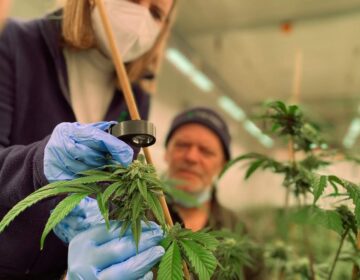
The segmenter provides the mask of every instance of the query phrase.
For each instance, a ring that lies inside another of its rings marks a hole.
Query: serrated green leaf
[[[279,123],[275,123],[272,125],[271,132],[276,132],[281,126]]]
[[[275,101],[271,103],[270,102],[269,107],[270,107],[281,112],[285,114],[287,114],[287,108],[285,104],[281,101]]]
[[[302,224],[316,225],[320,225],[326,228],[334,231],[341,235],[343,231],[343,227],[340,214],[333,210],[324,210],[319,208],[315,206],[310,207],[303,207],[289,214],[289,220],[295,223]]]
[[[129,227],[131,223],[130,221],[124,221],[121,226],[121,229],[119,234],[119,238],[123,237],[123,236]]]
[[[44,190],[43,188],[39,189],[22,200],[15,205],[2,219],[0,223],[0,233],[3,232],[6,227],[21,213],[26,209],[41,200],[60,194],[62,192],[54,188]]]
[[[165,220],[163,211],[162,210],[161,204],[160,204],[158,196],[157,196],[151,192],[148,192],[148,201],[147,201],[150,208],[153,213],[160,224],[163,225],[165,224]]]
[[[99,175],[95,175],[93,176],[88,176],[74,179],[68,182],[72,185],[81,184],[99,183],[102,182],[112,182],[117,180],[115,179],[107,177],[109,176]]]
[[[210,279],[215,270],[217,265],[217,261],[213,254],[197,243],[190,240],[180,240],[179,243],[181,248],[184,252],[189,262],[194,269],[198,276],[200,280],[206,280]]]
[[[256,160],[250,164],[249,168],[247,170],[245,175],[245,179],[247,179],[264,163],[264,159],[260,159]]]
[[[44,242],[46,237],[53,228],[72,211],[76,205],[78,205],[82,199],[86,197],[89,194],[85,194],[81,193],[82,194],[73,194],[62,200],[55,208],[52,212],[47,222],[44,230],[41,237],[40,244],[40,248],[43,249]]]
[[[352,200],[355,207],[355,209],[354,213],[356,218],[356,222],[359,228],[360,222],[360,187],[357,185],[351,182],[333,175],[329,175],[328,178],[329,182],[333,184],[337,184],[345,188],[349,196]]]
[[[62,185],[60,186],[50,186],[52,187],[45,186],[42,188],[37,190],[36,193],[40,193],[39,194],[44,191],[56,190],[57,194],[76,193],[94,193],[95,191],[92,186],[80,185]],[[35,192],[31,194],[31,195],[35,193]]]
[[[136,247],[136,251],[138,254],[138,248],[141,235],[142,230],[141,225],[141,219],[139,218],[137,219],[132,221],[131,227],[132,231],[132,233],[135,243]]]
[[[119,181],[118,181],[114,183],[110,185],[109,185],[103,193],[103,201],[106,202],[109,200],[109,199],[118,188],[122,186],[123,182]]]
[[[184,276],[182,268],[182,261],[180,253],[180,249],[176,242],[175,242],[170,245],[170,246],[166,251],[165,255],[162,258],[160,263],[158,272],[157,277],[158,280],[182,280]]]
[[[209,233],[200,231],[194,232],[190,231],[188,235],[185,237],[189,238],[189,239],[201,244],[205,247],[212,251],[216,249],[219,244],[218,240],[213,236]]]
[[[313,192],[314,198],[313,203],[314,205],[323,193],[327,184],[327,176],[321,175],[323,176],[319,176],[321,177],[316,176],[315,181],[311,182],[313,183]]]
[[[252,159],[260,159],[265,158],[263,159],[267,158],[262,155],[257,153],[248,153],[243,155],[242,155],[231,160],[227,162],[227,163],[224,167],[222,171],[220,172],[219,177],[220,178],[225,174],[228,169],[238,162],[243,160]]]
[[[128,191],[129,195],[133,193],[137,188],[137,186],[136,181],[132,181],[130,187]]]
[[[137,220],[138,217],[141,211],[143,204],[142,196],[140,194],[136,194],[132,201],[132,210],[131,208],[132,214],[132,220]]]
[[[146,183],[141,181],[137,179],[136,181],[138,188],[139,191],[143,198],[147,201],[148,198],[147,191]]]
[[[171,244],[172,244],[173,240],[168,234],[160,243],[161,246],[164,247],[164,248],[166,251]]]
[[[112,176],[122,175],[128,172],[128,169],[124,168],[120,168],[118,169],[112,173]]]
[[[109,208],[108,203],[104,201],[102,193],[98,193],[96,197],[99,208],[102,215],[105,221],[106,225],[108,229],[110,228],[109,213]]]
[[[297,105],[292,105],[288,106],[288,111],[290,115],[295,115],[297,112],[299,108]]]
[[[91,170],[82,171],[77,173],[77,175],[90,176],[99,176],[97,175],[104,176],[109,176],[113,173],[110,172],[97,169],[89,169]]]
[[[127,193],[127,189],[126,186],[122,186],[124,187],[119,188],[116,192],[114,196],[115,197],[120,197],[126,194]]]

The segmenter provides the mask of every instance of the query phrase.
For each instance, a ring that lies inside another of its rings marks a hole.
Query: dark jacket
[[[23,23],[10,20],[0,36],[0,219],[18,202],[40,187],[48,183],[43,172],[43,158],[44,148],[54,127],[61,122],[74,122],[76,119],[69,102],[69,94],[66,67],[62,51],[60,33],[60,20],[46,18]],[[50,275],[58,274],[66,269],[67,256],[67,247],[51,233],[46,239],[44,249],[40,252],[40,237],[51,210],[59,202],[59,198],[45,200],[36,204],[16,218],[4,232],[0,234],[0,279],[44,279],[48,280],[57,279]],[[116,92],[104,120],[118,120],[127,110],[121,93]],[[142,118],[147,118],[149,106],[149,96],[143,93],[139,86],[133,85],[134,92]]]
[[[239,221],[234,212],[231,211],[221,206],[217,200],[215,192],[211,201],[209,215],[209,219],[204,227],[213,230],[219,230],[224,229],[235,230],[236,225]],[[174,223],[179,223],[184,226],[183,222],[181,218],[178,214],[174,207],[173,207],[170,202],[169,207],[169,211]]]

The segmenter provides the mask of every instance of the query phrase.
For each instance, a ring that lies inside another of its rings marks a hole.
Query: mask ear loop
[[[111,50],[112,58],[115,68],[118,80],[120,84],[129,113],[132,120],[141,120],[131,87],[125,68],[122,57],[116,45],[113,31],[111,27],[109,19],[104,5],[103,0],[94,0],[96,6],[98,7],[100,16],[109,44]],[[171,228],[174,225],[165,198],[164,194],[161,194],[159,198],[160,203],[165,217],[166,222]],[[153,164],[152,158],[150,152],[147,148],[143,148],[144,153],[146,160],[148,164]],[[183,262],[183,267],[185,278],[188,280],[190,279],[189,271],[185,262]],[[174,7],[175,1],[173,5]]]

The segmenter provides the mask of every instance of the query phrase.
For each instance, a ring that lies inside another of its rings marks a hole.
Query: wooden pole
[[[300,103],[301,87],[301,83],[303,68],[303,54],[301,49],[297,47],[295,54],[294,72],[293,85],[293,89],[291,98],[291,102],[296,104]],[[310,279],[315,279],[314,262],[314,257],[311,248],[310,240],[308,238],[308,232],[305,226],[303,231],[304,237],[304,241],[306,249],[308,253],[310,273]],[[294,146],[294,140],[290,138],[289,145],[289,158],[293,165],[297,164],[296,163],[295,153]],[[287,200],[289,200],[289,194],[290,190],[288,188],[287,196]]]
[[[298,103],[300,102],[301,84],[302,73],[303,63],[303,57],[302,50],[298,48],[296,51],[295,56],[294,74],[293,83],[293,92],[291,98],[291,102],[294,103]]]
[[[140,116],[138,110],[127,74],[125,67],[123,63],[122,57],[117,47],[112,28],[104,5],[103,0],[95,0],[95,3],[98,8],[102,22],[110,47],[112,56],[112,60],[114,64],[118,80],[120,84],[126,104],[130,114],[131,120],[140,120]],[[159,199],[165,217],[166,223],[171,227],[173,226],[173,222],[170,214],[168,206],[165,199],[165,197],[162,193]],[[152,158],[148,148],[144,148],[143,150],[148,164],[153,164]],[[184,262],[184,272],[186,279],[190,279],[190,275],[187,267]]]

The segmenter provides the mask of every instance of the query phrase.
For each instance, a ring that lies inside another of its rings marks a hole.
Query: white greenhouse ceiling
[[[163,101],[181,108],[198,105],[207,105],[221,110],[218,101],[223,95],[231,99],[242,112],[233,112],[236,118],[240,115],[251,116],[260,103],[266,100],[272,99],[291,100],[295,87],[299,94],[299,100],[312,118],[324,125],[332,142],[340,147],[353,121],[353,133],[360,133],[359,95],[360,91],[360,0],[182,0],[178,0],[179,4],[176,21],[170,42],[170,47],[160,76],[158,97]],[[13,16],[34,17],[42,14],[53,6],[55,1],[37,0],[14,0]],[[253,148],[258,142],[244,128],[244,123],[229,116],[233,136],[245,146]],[[184,56],[193,66],[190,76],[181,72],[178,64],[175,68],[172,59],[180,59]],[[352,148],[359,149],[360,137],[355,137]],[[297,77],[298,84],[294,87],[294,77]]]

